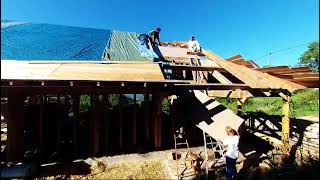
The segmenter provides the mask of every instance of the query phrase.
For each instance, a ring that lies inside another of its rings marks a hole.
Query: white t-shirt
[[[223,145],[227,146],[226,156],[231,157],[229,158],[237,159],[239,155],[238,145],[239,141],[239,136],[235,135],[233,136],[229,136],[224,140]]]
[[[187,42],[189,48],[191,48],[195,49],[195,48],[199,50],[200,50],[200,46],[197,40],[191,41],[193,40],[189,40],[188,44]]]

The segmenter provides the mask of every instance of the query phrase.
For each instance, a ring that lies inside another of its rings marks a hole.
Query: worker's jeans
[[[238,159],[234,159],[226,156],[226,170],[227,180],[232,180],[234,176],[235,177],[237,175],[236,164],[236,160]]]

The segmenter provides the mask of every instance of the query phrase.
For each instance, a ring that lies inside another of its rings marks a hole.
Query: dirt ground
[[[76,162],[64,168],[66,171],[60,169],[56,169],[56,173],[52,171],[53,167],[42,168],[42,175],[37,177],[47,177],[44,179],[170,179],[174,178],[175,169],[170,169],[168,159],[171,159],[170,154],[174,150],[167,150],[165,151],[157,151],[144,154],[131,154],[112,156],[108,157],[90,158]],[[274,148],[266,142],[251,134],[248,134],[243,137],[245,141],[240,142],[239,147],[241,154],[237,164],[238,175],[237,179],[257,179],[261,180],[268,179],[306,179],[310,180],[319,178],[320,174],[318,170],[319,166],[319,155],[316,153],[309,152],[300,148],[293,149],[289,156],[284,156],[280,148]],[[226,179],[225,172],[225,166],[223,162],[218,165],[216,164],[211,166],[208,177],[204,173],[204,166],[202,166],[202,170],[199,174],[188,179],[196,178],[221,179]],[[197,147],[190,149],[194,152],[200,151],[204,147]],[[43,174],[46,171],[47,175]]]

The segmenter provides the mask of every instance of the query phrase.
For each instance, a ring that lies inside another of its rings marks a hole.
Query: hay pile
[[[79,175],[71,175],[71,179],[170,179],[170,176],[166,173],[165,166],[164,162],[162,161],[154,160],[156,161],[150,161],[126,162],[112,165],[108,165],[104,164],[101,162],[94,162],[91,167],[91,174],[83,176]]]

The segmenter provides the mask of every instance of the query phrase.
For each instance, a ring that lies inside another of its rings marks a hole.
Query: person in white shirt
[[[234,129],[229,126],[228,125],[225,129],[228,135],[228,136],[223,142],[223,144],[226,148],[227,146],[226,157],[226,169],[227,179],[230,180],[228,179],[232,180],[237,174],[236,165],[236,160],[237,160],[239,156],[239,152],[238,148],[239,138],[238,133]]]
[[[201,52],[201,48],[199,43],[198,42],[193,35],[192,37],[191,35],[191,39],[188,41],[187,46],[188,44],[188,49],[193,52]]]

